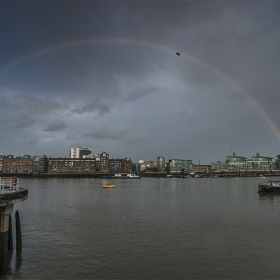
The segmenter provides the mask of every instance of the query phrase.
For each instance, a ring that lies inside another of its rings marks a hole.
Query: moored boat
[[[259,183],[258,187],[258,191],[259,193],[266,192],[280,191],[280,181],[270,181],[267,183]]]
[[[138,179],[142,178],[138,175],[131,173],[116,173],[118,174],[110,175],[102,178],[111,179]]]

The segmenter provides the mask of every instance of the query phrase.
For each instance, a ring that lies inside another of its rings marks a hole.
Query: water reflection
[[[8,251],[6,253],[5,251],[1,257],[0,271],[0,275],[4,275],[8,273],[9,273],[10,269],[10,266],[12,257],[12,253]],[[6,279],[4,278],[0,278],[1,279]]]
[[[280,200],[280,193],[259,193],[259,198],[260,202],[279,202]]]
[[[9,261],[9,273],[3,279],[71,279],[169,279],[279,279],[279,263],[280,253],[277,249],[280,245],[279,237],[280,225],[278,221],[280,209],[280,195],[266,195],[258,196],[257,189],[259,178],[217,178],[144,178],[134,181],[116,181],[117,188],[112,191],[102,189],[102,180],[48,180],[48,187],[45,181],[27,180],[30,190],[29,203],[16,205],[24,214],[22,220],[25,237],[23,254],[15,252]]]
[[[0,277],[1,280],[8,279],[13,279],[14,277],[18,278],[22,264],[22,253],[21,251],[17,251],[13,253],[13,251],[8,251],[5,257],[5,261],[6,260],[4,269],[2,272],[4,273]]]

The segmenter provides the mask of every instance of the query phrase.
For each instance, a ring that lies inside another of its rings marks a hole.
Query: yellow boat
[[[117,187],[113,184],[103,184],[103,188],[114,188]]]

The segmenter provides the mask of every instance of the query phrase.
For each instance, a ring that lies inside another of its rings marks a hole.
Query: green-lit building
[[[274,170],[275,168],[275,160],[274,158],[261,156],[258,152],[256,156],[253,156],[253,158],[249,160],[247,160],[247,170],[250,171],[267,171]]]
[[[215,162],[211,164],[211,168],[212,172],[223,172],[228,170],[228,166],[227,163],[219,161]]]
[[[276,160],[275,163],[275,169],[280,171],[280,155],[278,155]]]
[[[237,155],[235,151],[233,154],[233,156],[227,156],[226,165],[227,163],[227,171],[232,172],[242,170],[246,170],[247,159],[246,157],[238,156]]]
[[[186,173],[190,173],[195,171],[195,166],[192,162],[192,160],[173,159],[172,159],[170,160],[169,161],[169,172],[172,173],[182,173],[182,172]]]
[[[233,173],[238,172],[247,172],[260,171],[269,172],[269,171],[277,169],[275,166],[275,159],[270,157],[261,156],[260,153],[257,153],[256,156],[253,156],[252,159],[247,159],[246,157],[238,156],[234,151],[233,156],[227,156],[226,162],[224,163],[219,161],[214,163],[212,163],[211,167],[213,172],[229,172]],[[279,162],[279,170],[280,168],[280,156],[278,156]]]
[[[162,172],[165,171],[165,158],[161,156],[157,157],[157,170],[158,172]]]

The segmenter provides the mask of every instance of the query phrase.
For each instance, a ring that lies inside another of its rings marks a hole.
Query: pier
[[[20,188],[19,183],[19,179],[15,176],[8,178],[0,178],[0,275],[4,275],[7,271],[8,265],[8,253],[13,251],[13,245],[12,222],[12,216],[11,216],[14,211],[14,204],[22,201],[26,200],[28,196],[28,189]],[[18,211],[16,211],[16,251],[22,251],[21,239],[21,235],[20,220]]]

